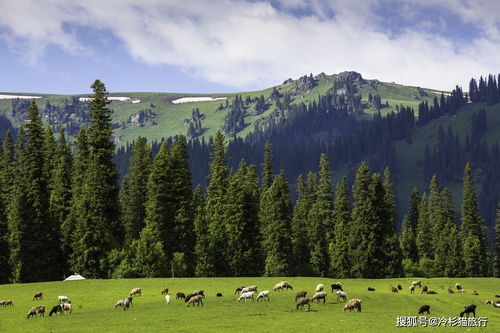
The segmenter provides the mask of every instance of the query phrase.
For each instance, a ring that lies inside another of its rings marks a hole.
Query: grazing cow
[[[343,284],[341,282],[337,282],[337,283],[331,285],[331,292],[333,293],[334,290],[339,290],[343,291],[342,286],[343,288]]]
[[[492,306],[492,307],[496,308],[500,308],[500,302],[499,302],[495,300],[489,300],[491,301],[486,301],[485,304],[491,304]]]
[[[31,308],[27,315],[27,319],[31,318],[32,316],[36,316],[38,313],[40,316],[44,316],[45,312],[45,306],[43,305],[39,305]]]
[[[11,300],[7,300],[3,301],[3,306],[14,306],[13,301]]]
[[[422,293],[427,293],[428,291],[428,286],[424,285],[422,288],[421,293],[424,294]]]
[[[298,311],[299,307],[302,309],[304,308],[304,305],[308,305],[308,311],[310,308],[310,304],[312,301],[312,299],[308,297],[303,297],[305,298],[300,298],[296,304],[296,308]]]
[[[315,291],[316,293],[318,292],[322,292],[324,289],[324,285],[322,284],[318,284],[316,287]]]
[[[61,303],[71,303],[71,300],[66,296],[58,296],[58,302]]]
[[[250,299],[251,298],[253,302],[254,300],[254,291],[250,291],[242,293],[238,299],[237,300],[239,303],[241,299],[245,299],[244,300],[246,303],[246,299]]]
[[[267,290],[263,290],[265,291],[261,291],[258,295],[256,300],[259,301],[259,299],[264,299],[264,297],[267,297],[268,301],[270,300],[269,297],[269,291]]]
[[[323,298],[324,303],[326,303],[326,299],[327,293],[325,292],[318,292],[314,294],[312,298],[312,301],[317,300],[318,304],[321,298],[322,300]]]
[[[412,285],[410,287],[409,285],[410,294],[413,294],[415,289],[415,287],[416,286]]]
[[[205,290],[195,290],[194,292],[193,290],[193,294],[194,296],[201,295],[203,299],[204,297],[205,299],[204,291]]]
[[[63,308],[61,304],[59,304],[54,306],[53,307],[49,313],[49,316],[52,316],[52,314],[57,314],[57,312],[59,312],[61,316],[63,313]]]
[[[131,290],[130,295],[131,296],[142,295],[142,291],[141,288],[135,288]]]
[[[344,313],[347,310],[352,311],[356,308],[358,312],[361,312],[361,302],[363,302],[359,299],[352,299],[346,303],[343,309]]]
[[[161,291],[162,296],[164,293],[165,295],[168,294],[169,289],[167,288],[163,288]]]
[[[469,304],[471,305],[466,305],[464,308],[464,312],[463,310],[460,314],[460,317],[463,317],[464,313],[465,315],[466,313],[468,318],[471,312],[475,318],[476,316],[475,312],[476,306],[475,304]]]
[[[215,295],[218,297],[223,297],[223,294],[219,292]]]
[[[422,287],[421,282],[421,280],[415,280],[417,281],[412,281],[411,285],[416,286],[418,285],[420,288]]]
[[[244,287],[246,286],[240,286],[236,288],[234,294],[234,295],[239,294],[241,293],[242,289],[246,288]]]
[[[198,308],[201,302],[202,307],[203,305],[203,300],[202,302],[203,295],[194,295],[194,296],[190,298],[186,305],[188,308],[190,304],[193,304],[193,308],[195,303],[197,303]]]
[[[343,291],[338,290],[336,293],[337,297],[337,303],[339,302],[339,298],[343,299],[344,303],[347,299],[345,298],[347,298],[347,294]]]
[[[37,306],[35,306],[31,308],[28,313],[26,318],[29,319],[33,316],[37,315],[36,314],[36,310]]]
[[[398,289],[395,287],[391,287],[391,292],[394,293],[398,293]]]
[[[274,287],[271,289],[274,291],[280,291],[282,290],[284,285],[287,282],[285,281],[281,281],[277,283],[276,283]]]
[[[166,295],[165,298],[166,303],[169,304],[170,302],[170,295]]]
[[[397,286],[398,290],[402,290],[402,287],[399,283]]]
[[[185,299],[185,297],[186,297],[184,293],[180,292],[177,292],[176,295],[176,300],[179,299]]]
[[[43,292],[38,292],[34,294],[32,298],[32,300],[41,300],[39,299],[43,300]]]
[[[424,314],[422,313],[427,312],[430,316],[430,306],[428,305],[423,305],[419,308],[418,313],[419,314]]]
[[[123,310],[127,310],[132,306],[133,308],[133,303],[132,305],[133,300],[132,296],[130,296],[126,298],[123,301]]]
[[[369,286],[368,289],[368,291],[375,291],[375,288],[373,288]]]
[[[301,298],[305,298],[307,294],[307,291],[300,291],[296,293],[295,301],[297,302],[297,300]]]

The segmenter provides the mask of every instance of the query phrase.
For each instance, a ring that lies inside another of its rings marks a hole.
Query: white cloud
[[[409,30],[394,37],[387,36],[379,29],[385,18],[376,15],[372,9],[382,0],[366,0],[360,5],[360,1],[338,0],[332,2],[297,0],[288,3],[287,9],[297,10],[308,7],[313,14],[297,17],[287,12],[280,12],[267,2],[221,0],[217,1],[143,0],[83,0],[79,1],[51,0],[0,0],[0,28],[4,32],[0,35],[18,50],[25,50],[24,55],[31,63],[42,57],[46,46],[55,45],[70,53],[76,53],[93,48],[67,27],[80,27],[109,30],[122,41],[126,50],[137,61],[152,65],[174,65],[198,77],[215,82],[246,89],[261,88],[278,83],[289,77],[297,77],[304,74],[324,72],[333,73],[348,70],[359,70],[365,77],[450,90],[456,82],[465,85],[470,77],[497,71],[500,66],[498,36],[499,6],[484,0],[483,7],[477,8],[468,2],[458,6],[455,0],[429,0],[417,3],[450,9],[465,22],[479,25],[485,35],[467,45],[456,45],[444,36]],[[417,1],[406,0],[409,11]],[[485,24],[484,17],[491,19]],[[324,15],[331,12],[335,15]]]

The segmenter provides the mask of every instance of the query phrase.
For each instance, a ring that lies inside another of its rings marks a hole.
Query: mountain
[[[467,160],[473,164],[482,214],[489,229],[492,230],[496,205],[500,200],[500,184],[491,179],[500,179],[500,159],[498,149],[500,137],[500,90],[495,77],[471,81],[470,98],[459,88],[449,92],[364,79],[358,72],[345,72],[332,75],[307,75],[295,80],[287,79],[281,85],[258,91],[229,94],[118,93],[110,93],[111,107],[114,111],[113,123],[115,140],[119,148],[116,160],[122,175],[126,172],[130,155],[129,144],[140,135],[153,143],[182,133],[192,139],[190,144],[191,166],[194,183],[205,184],[210,153],[209,140],[217,130],[222,130],[232,139],[230,145],[230,164],[235,170],[242,157],[249,163],[262,164],[263,143],[269,140],[274,146],[275,172],[283,168],[293,187],[298,175],[317,170],[320,154],[325,151],[331,159],[335,183],[345,174],[351,182],[355,171],[361,160],[367,160],[372,170],[380,172],[388,165],[393,172],[400,220],[407,209],[412,189],[416,186],[420,192],[426,191],[432,174],[438,174],[443,186],[451,188],[457,212],[461,201],[462,173]],[[88,95],[55,95],[2,93],[1,98],[16,95],[34,97],[46,122],[57,129],[63,125],[72,136],[87,122]],[[8,130],[7,118],[15,127],[24,122],[30,98],[11,99],[0,99],[0,131]]]

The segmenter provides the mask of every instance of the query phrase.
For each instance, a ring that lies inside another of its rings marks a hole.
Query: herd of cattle
[[[304,290],[296,292],[295,297],[295,301],[296,309],[303,309],[307,306],[306,311],[310,310],[311,305],[315,300],[319,303],[322,299],[325,304],[328,293],[324,291],[324,284],[318,284],[312,297],[307,296],[308,292]],[[270,301],[270,291],[266,290],[259,292],[256,285],[249,286],[238,286],[233,293],[239,297],[235,298],[237,302],[250,300],[254,301],[265,300]],[[336,295],[336,301],[342,300],[345,304],[343,308],[344,313],[347,310],[351,311],[356,310],[361,313],[361,306],[362,300],[355,297],[347,302],[347,293],[344,291],[342,282],[331,284],[331,293]],[[196,290],[189,294],[178,292],[175,295],[177,300],[184,301],[187,307],[192,305],[203,306],[203,300],[205,297],[204,290]],[[66,312],[72,313],[72,307],[71,300],[66,296],[57,296],[58,303],[49,311],[49,316],[59,313],[61,316]],[[116,302],[114,306],[115,309],[120,308],[126,310],[133,306],[133,297],[142,295],[142,288],[134,288],[127,297]],[[432,294],[437,294],[437,292],[429,290],[427,286],[422,285],[421,281],[413,281],[409,288],[410,294],[413,294],[417,286],[421,289],[421,293]],[[30,318],[38,315],[45,316],[45,305],[38,305],[32,307],[28,312],[26,318]],[[275,292],[286,290],[293,290],[292,285],[285,281],[280,281],[271,289]],[[472,314],[475,317],[476,304],[468,304],[460,314],[460,316]],[[418,314],[430,313],[430,305],[424,304],[418,310]],[[161,294],[165,296],[165,301],[168,305],[170,301],[169,289],[165,288],[161,290]],[[489,300],[484,303],[490,304],[495,308],[500,308],[500,301],[494,300]],[[0,301],[0,306],[14,306],[12,299]],[[33,295],[32,300],[43,300],[43,292],[38,292]],[[391,287],[391,293],[398,293],[402,288],[400,284],[396,287]],[[455,287],[459,293],[467,293],[458,282]],[[451,294],[455,293],[454,289],[449,288],[447,293]],[[368,287],[368,291],[375,291],[375,288]],[[222,293],[218,292],[215,296],[222,297]],[[477,291],[473,290],[472,295],[478,295]],[[257,298],[253,297],[258,292]],[[495,295],[495,297],[500,297],[500,295]]]

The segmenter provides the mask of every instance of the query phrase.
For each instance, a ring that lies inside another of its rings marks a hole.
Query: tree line
[[[26,123],[20,126],[15,143],[8,132],[2,144],[0,170],[1,191],[0,210],[0,248],[1,282],[25,282],[58,280],[72,272],[77,272],[88,278],[186,276],[279,276],[300,275],[375,278],[425,274],[431,276],[500,276],[499,253],[500,217],[497,221],[494,261],[486,241],[470,165],[465,168],[463,197],[460,228],[454,214],[449,190],[440,187],[437,177],[432,178],[428,192],[421,195],[415,190],[402,234],[399,238],[391,172],[387,167],[382,175],[372,171],[364,161],[357,169],[353,186],[349,188],[346,178],[334,187],[329,159],[325,153],[319,156],[319,171],[297,179],[297,203],[293,206],[287,177],[283,169],[276,175],[272,145],[265,143],[261,175],[254,165],[241,160],[237,168],[228,166],[228,143],[220,131],[214,137],[210,154],[208,184],[205,191],[193,186],[187,140],[182,136],[162,143],[155,155],[151,145],[140,137],[134,142],[129,170],[120,187],[118,180],[118,171],[113,161],[114,148],[111,125],[112,110],[108,109],[105,85],[97,80],[93,85],[89,127],[80,130],[72,147],[66,140],[66,134],[62,130],[56,139],[51,127],[44,127],[35,102],[31,104]]]

